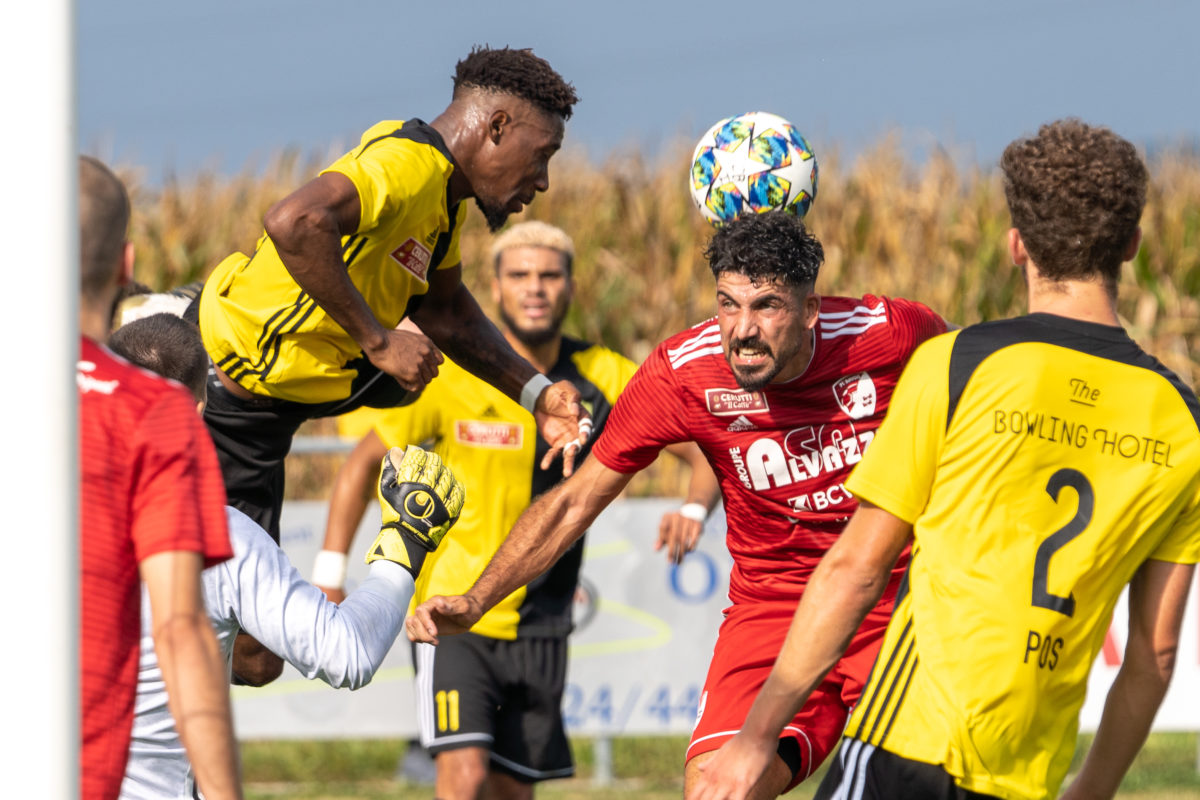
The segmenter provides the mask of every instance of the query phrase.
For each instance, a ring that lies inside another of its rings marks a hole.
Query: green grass
[[[248,800],[288,797],[303,800],[424,800],[432,795],[430,787],[412,786],[395,779],[396,768],[406,745],[400,740],[355,740],[351,741],[250,742],[243,744],[243,766]],[[680,738],[623,738],[612,741],[614,782],[604,788],[592,784],[594,759],[591,740],[573,740],[578,778],[542,783],[536,794],[545,800],[616,800],[633,796],[647,800],[678,800],[682,791],[682,757],[687,740]],[[1198,735],[1193,733],[1153,735],[1127,775],[1118,797],[1130,800],[1200,800],[1200,775],[1196,770]],[[796,800],[808,800],[819,782],[819,775],[788,795]],[[1081,738],[1073,770],[1090,744],[1091,736]]]

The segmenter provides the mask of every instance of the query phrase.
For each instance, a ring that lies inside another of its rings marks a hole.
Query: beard
[[[776,358],[768,346],[758,338],[731,340],[725,354],[728,363],[740,388],[748,392],[758,392],[765,388],[781,371],[783,361]],[[734,364],[732,352],[743,347],[754,347],[766,354],[771,360],[751,372]]]
[[[490,232],[495,233],[502,228],[510,215],[508,209],[477,197],[475,199],[477,206],[484,216]]]
[[[498,314],[502,322],[513,337],[527,347],[532,348],[543,346],[561,336],[561,326],[565,316],[565,312],[552,319],[545,328],[529,329],[519,327],[501,304],[498,310]]]

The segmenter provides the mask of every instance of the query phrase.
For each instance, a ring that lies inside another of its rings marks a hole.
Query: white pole
[[[5,724],[0,727],[0,797],[74,798],[78,795],[77,473],[78,469],[74,375],[77,356],[78,232],[76,204],[77,161],[74,104],[74,7],[70,0],[5,3],[0,48],[0,74],[5,75],[0,143],[5,185],[0,194],[0,217],[6,230],[4,266],[7,278],[0,314],[0,341],[6,354],[4,388],[0,395],[4,447],[0,459],[0,507],[3,511],[5,624],[4,655],[0,660],[0,688]]]

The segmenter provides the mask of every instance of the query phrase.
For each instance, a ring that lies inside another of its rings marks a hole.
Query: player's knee
[[[534,784],[520,780],[514,776],[495,770],[491,770],[488,775],[486,786],[480,800],[532,800]]]

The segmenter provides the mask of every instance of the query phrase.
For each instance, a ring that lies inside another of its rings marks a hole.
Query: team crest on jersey
[[[873,380],[866,371],[843,377],[834,383],[832,389],[838,405],[851,419],[861,419],[873,415],[875,411],[877,394]]]
[[[705,389],[705,398],[708,411],[715,416],[734,416],[748,414],[766,413],[770,410],[764,394],[760,392],[748,392],[742,389]]]
[[[432,255],[432,251],[411,237],[389,254],[396,261],[406,270],[423,283],[427,281],[427,275]]]
[[[524,429],[522,425],[502,422],[489,422],[474,420],[455,420],[455,441],[478,447],[501,449],[517,449],[522,446]]]

